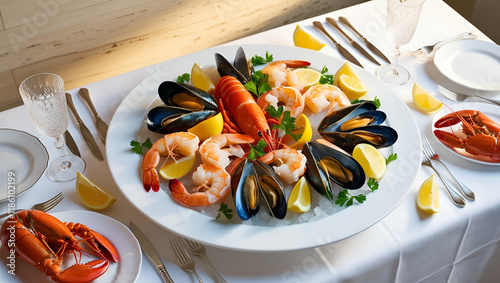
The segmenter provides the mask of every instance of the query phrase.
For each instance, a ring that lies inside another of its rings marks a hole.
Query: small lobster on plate
[[[446,146],[452,148],[461,148],[473,155],[478,155],[490,157],[494,161],[500,162],[500,125],[495,122],[479,111],[475,110],[460,110],[446,115],[435,122],[434,127],[439,128],[450,127],[459,123],[461,123],[461,130],[465,137],[461,138],[456,136],[455,134],[437,129],[434,132],[435,136]]]
[[[65,224],[55,217],[41,211],[33,210],[24,210],[13,215],[5,221],[0,230],[2,244],[9,249],[14,249],[17,255],[57,282],[88,282],[97,278],[106,272],[109,266],[109,261],[118,262],[119,257],[115,248],[105,237],[81,224],[71,222]],[[62,258],[65,253],[73,253],[77,263],[66,269],[61,271]],[[82,253],[92,254],[101,258],[84,264],[80,262]],[[88,251],[83,250],[75,236],[82,238],[94,251]]]

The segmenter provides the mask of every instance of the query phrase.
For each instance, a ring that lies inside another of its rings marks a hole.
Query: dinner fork
[[[188,271],[193,273],[197,278],[200,283],[203,283],[203,281],[197,273],[194,267],[195,264],[194,261],[188,253],[187,251],[178,238],[177,238],[170,241],[171,246],[175,253],[178,264],[179,267],[185,271]]]
[[[61,192],[52,198],[44,202],[33,205],[30,209],[33,210],[41,210],[39,211],[47,212],[56,206],[58,203],[62,201],[64,197],[62,192]],[[0,219],[12,214],[13,213],[5,213],[0,215]],[[26,209],[18,209],[13,212],[16,213]]]
[[[206,250],[204,246],[202,244],[185,238],[186,239],[184,239],[188,246],[192,254],[200,256],[203,257],[209,264],[212,269],[217,281],[217,282],[226,283],[228,282],[220,275],[206,255]]]
[[[422,47],[414,51],[409,51],[410,54],[417,57],[426,57],[433,54],[435,51],[445,44],[452,41],[464,39],[473,39],[477,38],[477,36],[469,32],[465,32],[455,37],[449,38],[438,42],[433,45],[430,45]]]
[[[441,93],[446,97],[454,101],[461,102],[471,97],[476,97],[485,100],[489,102],[500,106],[500,102],[484,97],[474,94],[468,95],[456,93],[447,89],[444,87],[440,85],[438,85],[438,89],[440,93]]]
[[[424,150],[423,153],[423,158],[422,165],[432,168],[445,186],[446,189],[452,201],[456,206],[461,207],[465,207],[466,203],[465,199],[458,194],[441,176],[439,173],[432,164],[430,160],[430,158]]]

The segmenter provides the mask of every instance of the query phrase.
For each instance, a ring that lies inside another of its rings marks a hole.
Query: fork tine
[[[184,238],[185,242],[188,244],[189,248],[193,249],[194,248],[197,246],[196,243],[186,238]]]
[[[45,206],[52,205],[54,203],[58,203],[63,197],[62,193],[60,193],[58,194],[49,200],[43,203],[41,204]]]
[[[46,212],[53,208],[63,200],[63,196],[62,193],[61,193],[56,196],[58,198],[53,198],[52,201],[51,201],[47,203],[47,202],[43,204],[42,210]]]
[[[443,95],[451,100],[456,101],[458,101],[458,95],[456,93],[452,92],[449,90],[445,88],[440,85],[438,85],[438,89]]]
[[[423,145],[423,149],[428,157],[430,158],[435,155],[435,154],[432,148],[428,139],[424,133],[422,136]]]

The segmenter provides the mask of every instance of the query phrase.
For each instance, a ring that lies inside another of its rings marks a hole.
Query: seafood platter
[[[374,76],[355,66],[351,68],[369,89],[361,101],[348,98],[333,82],[302,86],[293,75],[297,69],[312,69],[331,77],[347,62],[315,51],[294,47],[267,45],[246,45],[218,47],[187,55],[168,62],[132,90],[120,104],[111,121],[108,134],[107,158],[114,180],[129,202],[150,219],[174,233],[213,246],[235,250],[265,252],[292,250],[315,247],[342,240],[366,229],[380,221],[400,203],[409,191],[420,166],[421,158],[420,136],[414,120],[406,104]],[[361,164],[351,155],[357,144],[371,144],[385,157],[397,156],[396,160],[388,164],[384,176],[376,181],[377,189],[372,188]],[[287,208],[287,202],[300,181],[310,188],[310,209],[298,211]],[[189,79],[184,82],[176,80],[184,73],[188,73],[195,64],[201,67],[214,84],[214,89],[204,90],[194,86]],[[168,159],[189,169],[182,177],[166,177],[162,163]],[[203,136],[192,130],[200,123],[217,118],[219,122],[204,127],[220,126],[220,130]],[[273,57],[261,66],[250,62],[255,55],[268,57],[269,53]],[[286,126],[305,119],[311,131]],[[130,148],[131,140],[148,148],[134,152]],[[257,82],[263,76],[268,88]],[[342,196],[350,201],[339,201]]]

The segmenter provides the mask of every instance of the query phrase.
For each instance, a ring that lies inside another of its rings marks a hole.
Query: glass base
[[[410,75],[408,71],[403,67],[397,64],[395,69],[394,70],[393,65],[385,65],[380,67],[377,70],[377,75],[382,81],[391,86],[397,86],[402,85],[409,81]]]
[[[51,162],[47,170],[48,177],[54,181],[60,182],[64,182],[72,180],[77,177],[77,172],[83,173],[86,167],[85,161],[77,156],[71,155],[65,155],[58,158]]]

